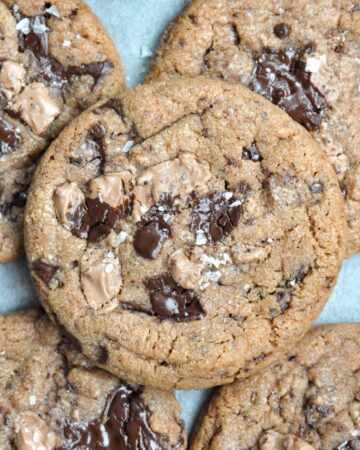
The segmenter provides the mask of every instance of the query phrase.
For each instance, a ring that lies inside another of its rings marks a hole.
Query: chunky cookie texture
[[[309,130],[326,152],[337,173],[345,201],[349,233],[347,255],[360,251],[360,137],[358,121],[360,110],[359,80],[360,76],[360,41],[359,34],[360,12],[359,3],[354,0],[341,0],[337,2],[329,0],[295,2],[291,0],[271,0],[265,4],[247,0],[195,0],[169,28],[165,35],[149,74],[148,81],[163,77],[194,76],[203,75],[233,83],[240,83],[265,97],[284,110],[295,120]]]
[[[202,78],[195,80],[170,81],[137,88],[109,102],[98,104],[75,121],[52,146],[41,162],[30,194],[26,219],[27,252],[32,275],[43,303],[80,342],[85,353],[95,361],[100,347],[109,355],[100,365],[115,374],[143,384],[166,387],[199,388],[230,382],[270,363],[276,352],[289,346],[304,333],[321,310],[335,281],[343,250],[345,224],[341,194],[334,171],[308,133],[278,108],[244,88]]]
[[[37,162],[46,147],[75,116],[101,98],[113,95],[124,86],[121,65],[113,45],[96,18],[81,0],[55,0],[51,3],[40,0],[2,0],[0,4],[0,216],[0,263],[14,259],[22,253],[22,238],[23,214],[29,185]],[[97,137],[93,135],[95,146]]]
[[[0,317],[0,446],[2,450],[73,450],[83,448],[90,450],[106,449],[153,450],[184,449],[186,448],[184,428],[179,415],[179,407],[173,395],[168,392],[128,384],[99,369],[94,368],[57,329],[41,311],[32,311]],[[108,357],[104,349],[99,351],[99,359],[103,361]]]
[[[200,421],[191,446],[191,450],[216,449],[261,450],[355,450],[360,448],[360,324],[340,324],[315,327],[286,357],[282,356],[276,364],[247,379],[222,388],[215,395]]]

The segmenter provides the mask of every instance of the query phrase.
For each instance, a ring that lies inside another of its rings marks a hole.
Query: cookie
[[[100,366],[121,377],[147,385],[179,389],[202,388],[232,381],[270,363],[274,354],[302,335],[320,312],[334,285],[343,251],[345,222],[342,197],[334,171],[310,135],[283,112],[261,97],[240,86],[201,78],[156,83],[139,87],[107,102],[98,104],[82,115],[52,145],[42,160],[34,178],[25,219],[27,253],[31,272],[44,306],[81,344],[84,352],[95,362],[105,347],[107,358],[101,358]]]
[[[103,98],[113,95],[124,86],[122,68],[114,46],[99,22],[86,5],[80,0],[55,0],[48,2],[41,0],[1,0],[0,5],[0,218],[0,263],[4,263],[21,255],[23,251],[23,217],[28,188],[38,159],[48,145],[59,133],[61,129],[83,110]]]
[[[265,97],[283,109],[310,132],[326,152],[337,173],[345,201],[349,233],[347,255],[360,251],[360,128],[358,119],[360,112],[359,80],[360,76],[360,3],[354,0],[342,0],[335,2],[328,0],[311,1],[271,0],[264,3],[251,0],[195,0],[177,21],[171,25],[163,40],[149,75],[148,80],[168,75],[172,77],[181,75],[188,76],[204,75],[234,83],[240,83]]]
[[[193,450],[234,450],[356,450],[360,448],[360,324],[340,324],[317,327],[311,330],[296,348],[274,365],[267,368],[263,371],[244,380],[222,388],[215,395],[199,423],[191,448]]]
[[[186,448],[184,427],[179,414],[179,406],[172,393],[128,384],[101,370],[94,368],[76,348],[76,342],[70,343],[41,311],[29,311],[0,317],[0,449],[5,450],[67,450],[84,449],[173,450]]]

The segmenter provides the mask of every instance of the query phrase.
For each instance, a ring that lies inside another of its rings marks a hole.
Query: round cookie
[[[40,163],[31,188],[25,222],[26,247],[31,272],[44,306],[81,343],[84,353],[95,361],[105,347],[108,356],[100,366],[121,377],[144,384],[166,388],[202,388],[230,382],[270,363],[275,354],[303,335],[320,312],[334,285],[343,251],[345,222],[341,194],[334,171],[310,135],[283,112],[261,97],[240,86],[200,78],[156,83],[136,88],[117,98],[97,105],[79,117],[52,145]]]
[[[147,80],[152,80],[168,74],[172,77],[181,75],[190,76],[204,75],[234,83],[240,83],[261,94],[289,113],[291,117],[307,128],[326,152],[336,171],[345,200],[349,233],[347,255],[360,251],[360,128],[358,119],[360,112],[359,82],[360,78],[360,3],[355,0],[320,0],[316,1],[270,0],[265,3],[251,0],[194,0],[180,18],[171,25],[164,37]]]
[[[59,134],[60,130],[82,111],[102,98],[113,95],[125,85],[120,61],[114,46],[99,22],[87,6],[80,0],[55,0],[48,2],[41,0],[0,0],[0,207],[0,263],[6,262],[19,256],[23,251],[23,217],[28,188],[38,159],[50,142]]]
[[[356,450],[360,448],[360,324],[340,324],[317,327],[311,330],[301,342],[287,356],[263,371],[244,380],[222,388],[215,395],[200,421],[191,446],[191,450],[234,450]]]
[[[128,384],[99,369],[95,369],[76,348],[75,344],[70,344],[42,312],[37,310],[0,317],[0,449],[5,450],[69,450],[82,449],[93,450],[108,449],[119,450],[123,449],[134,450],[178,450],[186,448],[184,427],[179,414],[179,406],[172,393]]]

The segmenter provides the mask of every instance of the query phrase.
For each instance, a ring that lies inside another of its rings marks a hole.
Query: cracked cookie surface
[[[169,28],[165,35],[149,74],[148,80],[164,77],[193,76],[203,75],[233,83],[240,83],[261,94],[287,112],[293,118],[309,130],[326,152],[336,171],[345,200],[349,234],[348,238],[347,255],[360,251],[360,137],[358,120],[360,109],[359,81],[360,77],[360,3],[355,0],[325,0],[315,1],[271,0],[264,3],[250,0],[195,0]]]
[[[85,109],[101,99],[113,95],[124,87],[123,72],[115,47],[97,19],[81,0],[55,0],[48,2],[41,0],[1,0],[0,5],[0,205],[0,264],[16,258],[23,253],[23,218],[28,190],[37,161],[47,146],[72,119]]]
[[[26,245],[30,269],[45,309],[81,342],[84,353],[95,361],[100,348],[106,348],[108,356],[100,365],[115,374],[146,385],[183,388],[201,388],[230,382],[270,363],[275,352],[290,345],[304,333],[321,310],[335,282],[343,250],[345,224],[341,194],[333,169],[308,133],[272,104],[242,87],[201,78],[196,80],[171,81],[138,87],[113,100],[98,104],[78,118],[53,144],[42,160],[36,173],[29,198],[25,223]]]
[[[274,365],[247,379],[222,388],[215,395],[199,423],[191,448],[193,450],[215,450],[219,449],[256,450],[355,450],[360,448],[360,324],[340,324],[317,327],[310,331],[294,350]]]
[[[70,343],[65,335],[52,324],[43,312],[34,310],[0,317],[0,446],[2,450],[72,450],[83,448],[89,450],[110,449],[146,450],[151,448],[155,450],[182,449],[186,448],[184,427],[179,415],[179,406],[172,393],[128,384],[109,374],[93,366],[76,348],[76,342]],[[106,353],[104,349],[100,357],[105,358]]]

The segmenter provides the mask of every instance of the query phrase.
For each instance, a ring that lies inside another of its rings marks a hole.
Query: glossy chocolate
[[[171,235],[171,230],[170,226],[164,218],[165,217],[176,212],[173,199],[167,195],[163,195],[160,201],[153,206],[142,218],[140,222],[137,224],[138,228],[136,232],[135,232],[133,244],[136,251],[139,255],[146,259],[155,259],[160,253],[164,243]]]
[[[154,314],[162,319],[171,319],[179,322],[199,320],[205,316],[205,312],[198,297],[194,291],[185,289],[179,286],[170,274],[168,273],[161,276],[148,279],[145,283],[146,288],[149,290],[152,309]]]
[[[56,450],[75,450],[79,449],[94,450],[157,450],[174,449],[179,446],[174,447],[169,444],[164,436],[154,432],[149,425],[149,418],[150,414],[141,396],[141,392],[132,388],[125,383],[121,383],[109,396],[103,412],[100,418],[94,419],[85,426],[81,426],[71,422],[66,423],[64,430],[65,446]]]
[[[326,113],[327,105],[325,98],[322,94],[311,82],[311,73],[305,71],[305,64],[302,60],[303,54],[308,51],[307,46],[301,53],[290,49],[285,50],[265,49],[263,51],[255,61],[255,65],[250,86],[252,90],[264,96],[275,104],[283,109],[296,121],[309,130],[317,129]]]

